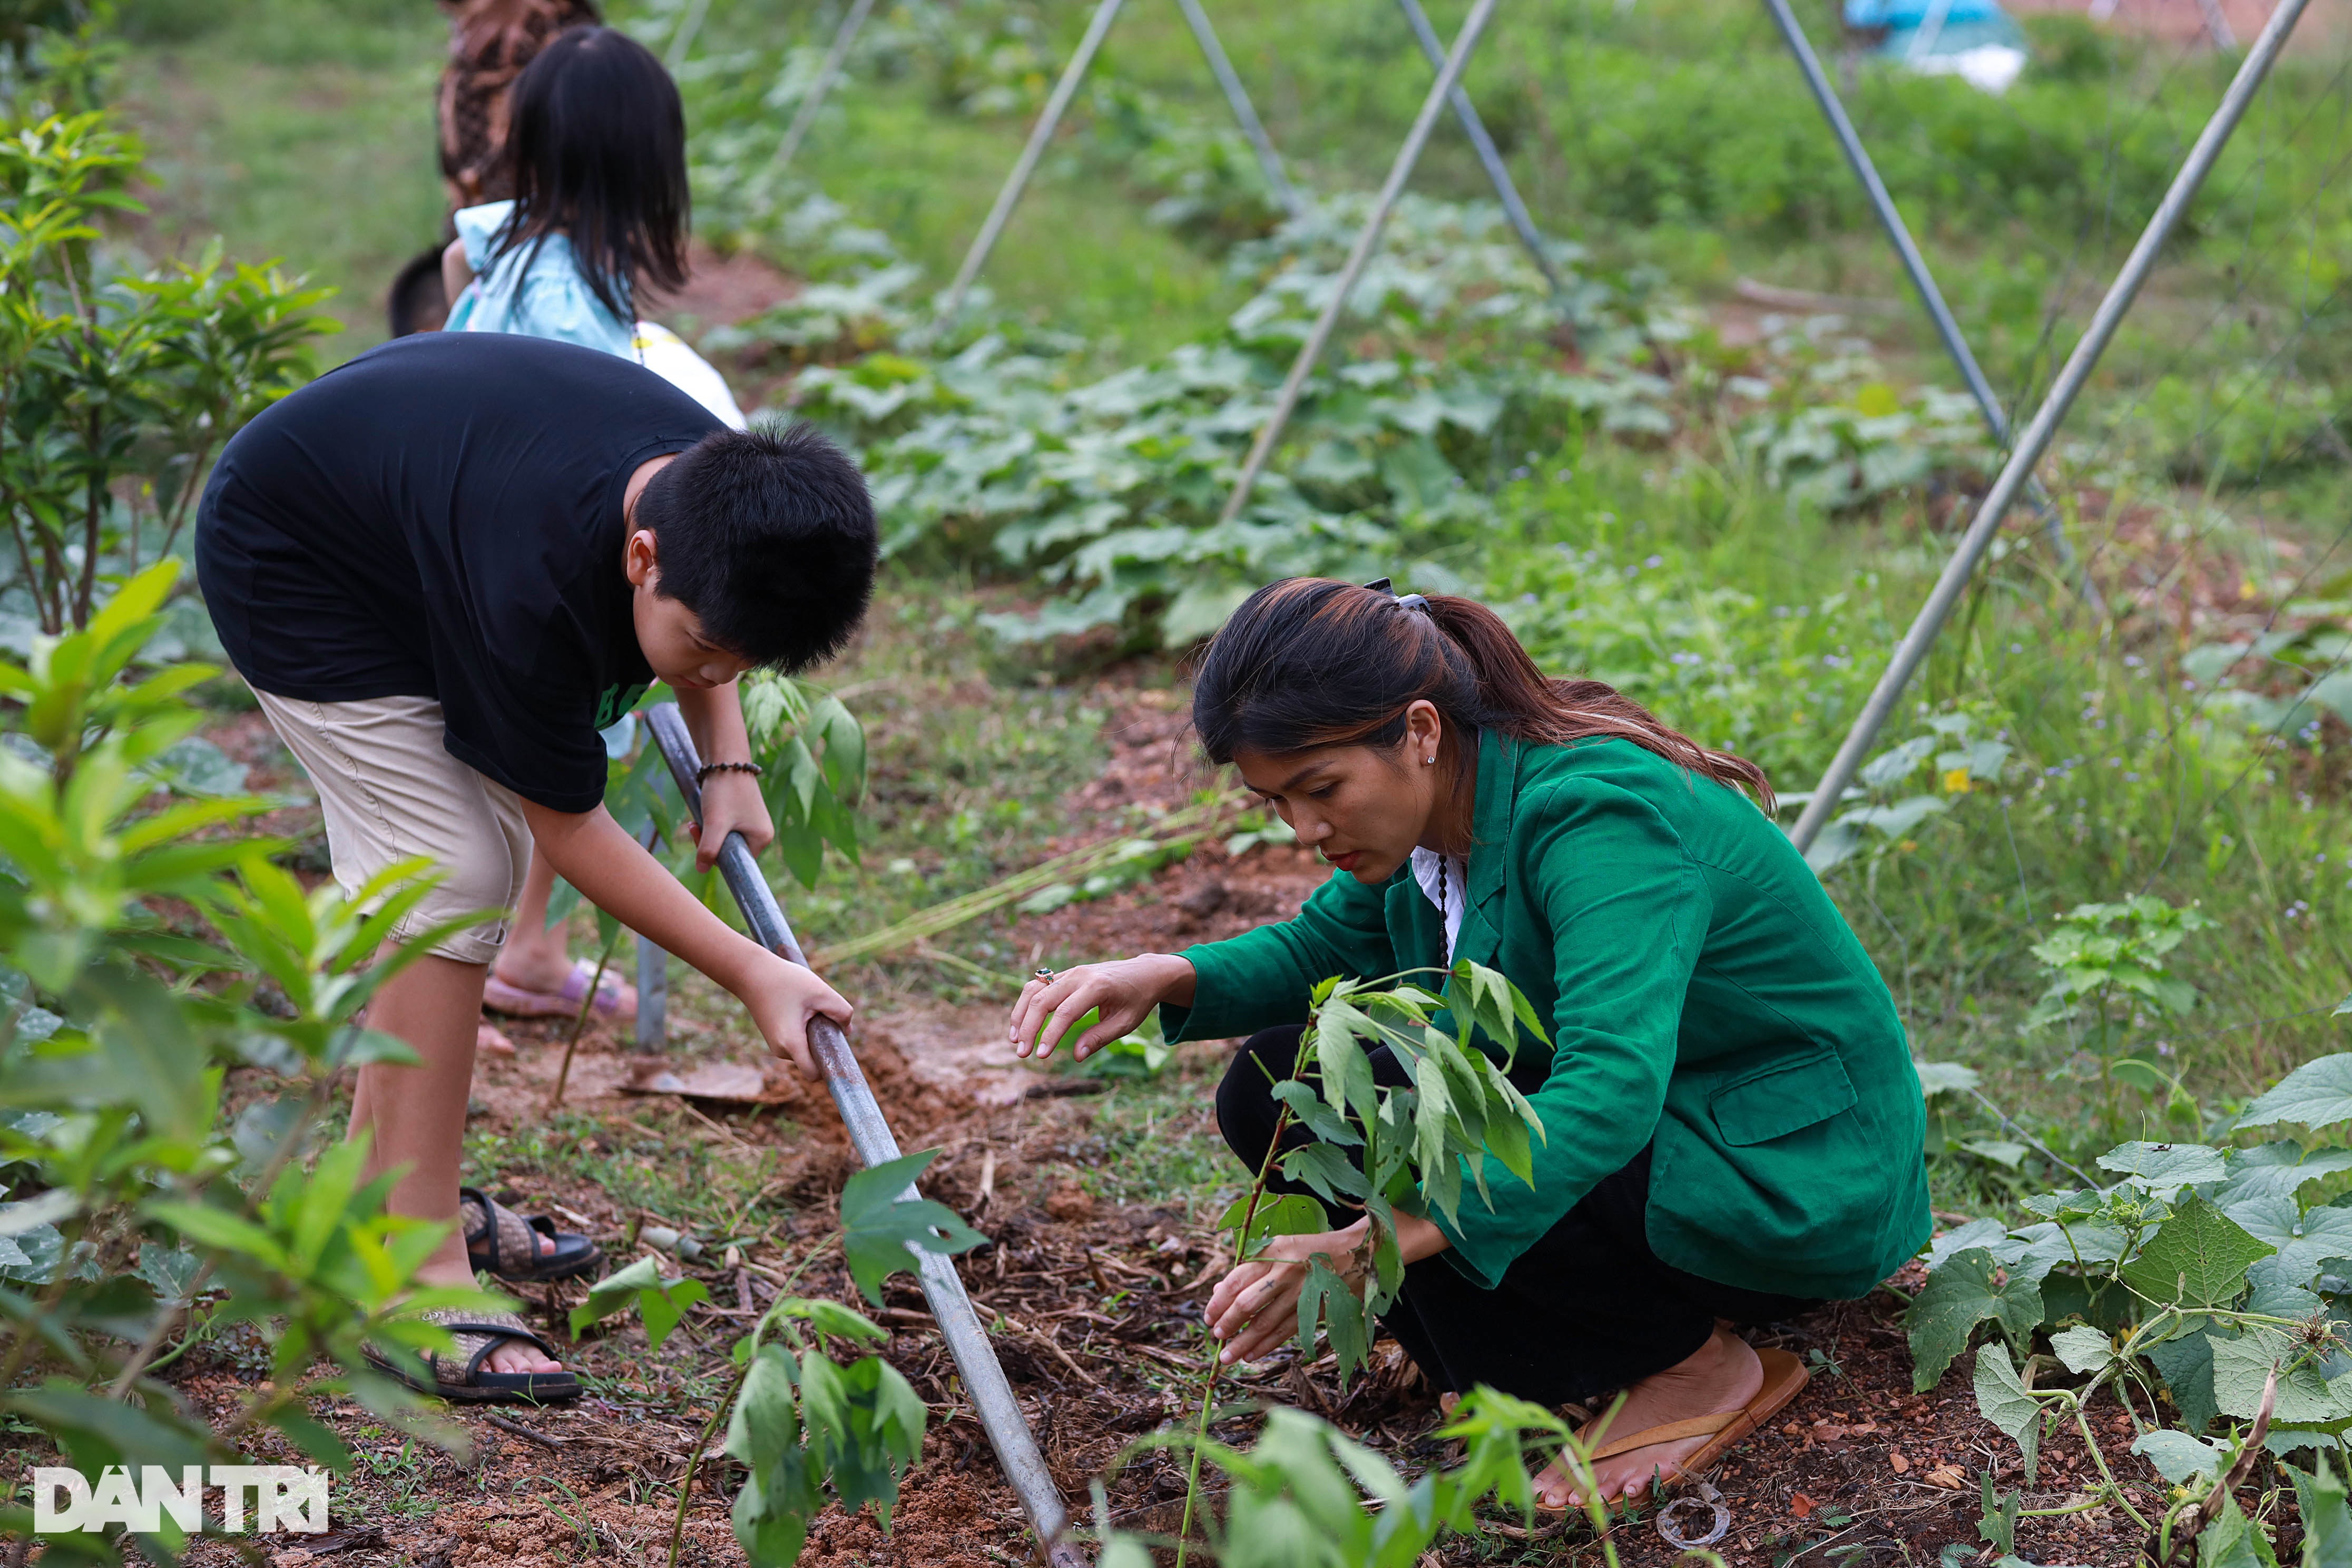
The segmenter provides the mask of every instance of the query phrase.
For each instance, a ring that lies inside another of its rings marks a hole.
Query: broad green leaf
[[[709,1299],[708,1288],[699,1280],[683,1278],[663,1283],[659,1288],[639,1291],[636,1300],[651,1349],[656,1352],[688,1308]]]
[[[2107,1335],[2094,1328],[2079,1326],[2052,1335],[2052,1348],[2070,1372],[2079,1374],[2089,1374],[2103,1369],[2116,1359],[2112,1342]]]
[[[2257,1414],[2272,1368],[2281,1368],[2272,1416],[2280,1423],[2325,1424],[2352,1420],[2352,1373],[2339,1379],[2333,1384],[2324,1382],[2317,1369],[2308,1364],[2293,1365],[2297,1347],[2291,1337],[2271,1329],[2258,1327],[2233,1339],[2211,1334],[2215,1401],[2223,1414],[2251,1420]]]
[[[2294,1122],[2317,1131],[2352,1120],[2352,1053],[2336,1053],[2305,1063],[2248,1106],[2232,1125],[2242,1129]]]
[[[1921,1082],[1924,1095],[1930,1098],[1942,1092],[1964,1092],[1976,1088],[1980,1077],[1975,1069],[1955,1062],[1914,1062]]]
[[[2213,1307],[2230,1302],[2245,1288],[2247,1268],[2273,1253],[2274,1248],[2255,1237],[2200,1196],[2190,1195],[2157,1231],[2137,1258],[2119,1270],[2119,1279],[2147,1300],[2156,1304]]]
[[[94,1475],[101,1464],[159,1465],[175,1471],[183,1465],[204,1465],[213,1457],[208,1451],[209,1431],[162,1416],[136,1400],[112,1400],[61,1378],[51,1378],[37,1388],[17,1390],[0,1397],[0,1409],[26,1418],[66,1448],[79,1467]]]
[[[2257,1239],[2275,1248],[2275,1257],[2254,1263],[2249,1273],[2256,1283],[2297,1288],[2308,1286],[2325,1261],[2352,1257],[2352,1209],[2322,1206],[2300,1213],[2292,1196],[2275,1196],[2246,1200],[2229,1205],[2226,1215]]]
[[[1245,1194],[1228,1207],[1217,1225],[1220,1231],[1240,1230],[1245,1212],[1249,1216],[1248,1234],[1242,1238],[1244,1256],[1253,1255],[1266,1240],[1276,1237],[1321,1234],[1332,1229],[1327,1211],[1320,1203],[1307,1194],[1261,1194],[1255,1211],[1249,1211],[1249,1196]]]
[[[2097,1163],[2104,1169],[2117,1172],[2144,1184],[2159,1196],[2170,1199],[2181,1187],[2224,1180],[2226,1170],[2222,1152],[2206,1145],[2131,1142],[2120,1146],[2100,1156]]]
[[[1960,1251],[1932,1274],[1906,1313],[1906,1323],[1915,1361],[1915,1388],[1922,1393],[1934,1386],[1968,1344],[1976,1324],[1990,1320],[2000,1321],[2011,1337],[2021,1340],[2033,1331],[2042,1318],[2042,1305],[2038,1282],[2016,1279],[1982,1247]]]
[[[2276,1196],[2299,1200],[2303,1187],[2315,1181],[2352,1168],[2352,1148],[2324,1148],[2305,1152],[2301,1145],[2283,1140],[2250,1150],[2231,1151],[2228,1161],[2229,1179],[2213,1195],[2213,1201],[2227,1213],[2239,1202]]]
[[[2156,1344],[2145,1351],[2146,1358],[2159,1373],[2185,1426],[2192,1434],[2202,1434],[2220,1414],[2213,1385],[2213,1339],[2200,1331]]]
[[[913,1194],[913,1182],[938,1154],[937,1149],[903,1156],[853,1175],[845,1182],[839,1204],[843,1230],[843,1245],[856,1284],[867,1300],[879,1306],[881,1281],[890,1274],[915,1267],[913,1248],[949,1256],[985,1244],[986,1238],[944,1205]]]
[[[2043,1413],[2042,1405],[2023,1387],[2005,1344],[1991,1342],[1978,1349],[1972,1387],[1979,1415],[2019,1444],[2022,1455],[2024,1483],[2030,1489],[2034,1483]]]
[[[2133,1443],[2131,1452],[2145,1457],[2168,1481],[2179,1486],[2193,1477],[2214,1478],[2231,1457],[2229,1444],[2210,1441],[2173,1429],[2157,1429],[2145,1433]]]
[[[1980,1473],[1981,1510],[1978,1536],[2004,1555],[2002,1561],[2009,1561],[2009,1554],[2013,1553],[2015,1531],[2021,1512],[2021,1494],[2018,1489],[1998,1494],[1993,1485],[1992,1471],[1988,1469]]]

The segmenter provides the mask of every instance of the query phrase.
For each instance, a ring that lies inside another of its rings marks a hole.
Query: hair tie
[[[1401,607],[1428,616],[1432,615],[1431,605],[1425,596],[1417,593],[1400,595],[1396,595],[1390,578],[1384,577],[1362,584],[1369,590],[1386,594]]]

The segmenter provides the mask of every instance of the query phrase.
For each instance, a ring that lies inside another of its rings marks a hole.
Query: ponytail
[[[1470,731],[1493,730],[1529,744],[1558,745],[1595,738],[1620,738],[1720,784],[1751,793],[1769,813],[1776,804],[1767,774],[1753,762],[1696,743],[1602,681],[1546,677],[1499,616],[1475,600],[1453,595],[1392,595],[1383,584],[1370,588],[1333,580],[1300,578],[1274,583],[1252,595],[1217,634],[1201,662],[1192,707],[1193,724],[1211,760],[1223,765],[1243,751],[1279,756],[1337,744],[1392,747],[1402,740],[1410,704],[1427,700],[1446,721],[1445,746],[1454,749]],[[1454,777],[1466,779],[1472,772],[1456,753]]]

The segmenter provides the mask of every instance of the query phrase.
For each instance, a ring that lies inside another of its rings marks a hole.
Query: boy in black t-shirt
[[[536,845],[585,897],[740,997],[772,1048],[814,1078],[805,1031],[814,1014],[848,1022],[850,1005],[821,980],[726,927],[613,820],[602,805],[607,762],[599,734],[658,679],[669,684],[706,760],[700,859],[708,866],[730,830],[762,849],[774,835],[750,763],[736,679],[759,666],[799,670],[840,650],[865,614],[877,551],[872,509],[856,467],[814,431],[734,433],[657,375],[617,357],[545,340],[490,333],[395,340],[343,365],[262,414],[224,450],[199,509],[198,574],[224,646],[319,791],[337,882],[352,894],[397,860],[429,856],[445,879],[392,935],[406,942],[477,910],[510,907]],[[505,933],[496,922],[442,937],[372,999],[370,1024],[409,1043],[423,1065],[361,1069],[352,1130],[373,1136],[369,1174],[407,1166],[390,1200],[393,1211],[446,1222],[460,1218],[459,1155],[484,977]],[[455,1399],[569,1398],[578,1384],[519,1317],[446,1314],[461,1354],[434,1358],[435,1391]],[[509,1279],[553,1279],[594,1268],[593,1245],[516,1217],[465,1188],[471,1213],[419,1274],[425,1285],[470,1283],[478,1264]]]

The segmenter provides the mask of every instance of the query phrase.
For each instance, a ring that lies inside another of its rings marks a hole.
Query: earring
[[[1424,757],[1424,765],[1433,765],[1434,760],[1433,756]]]

